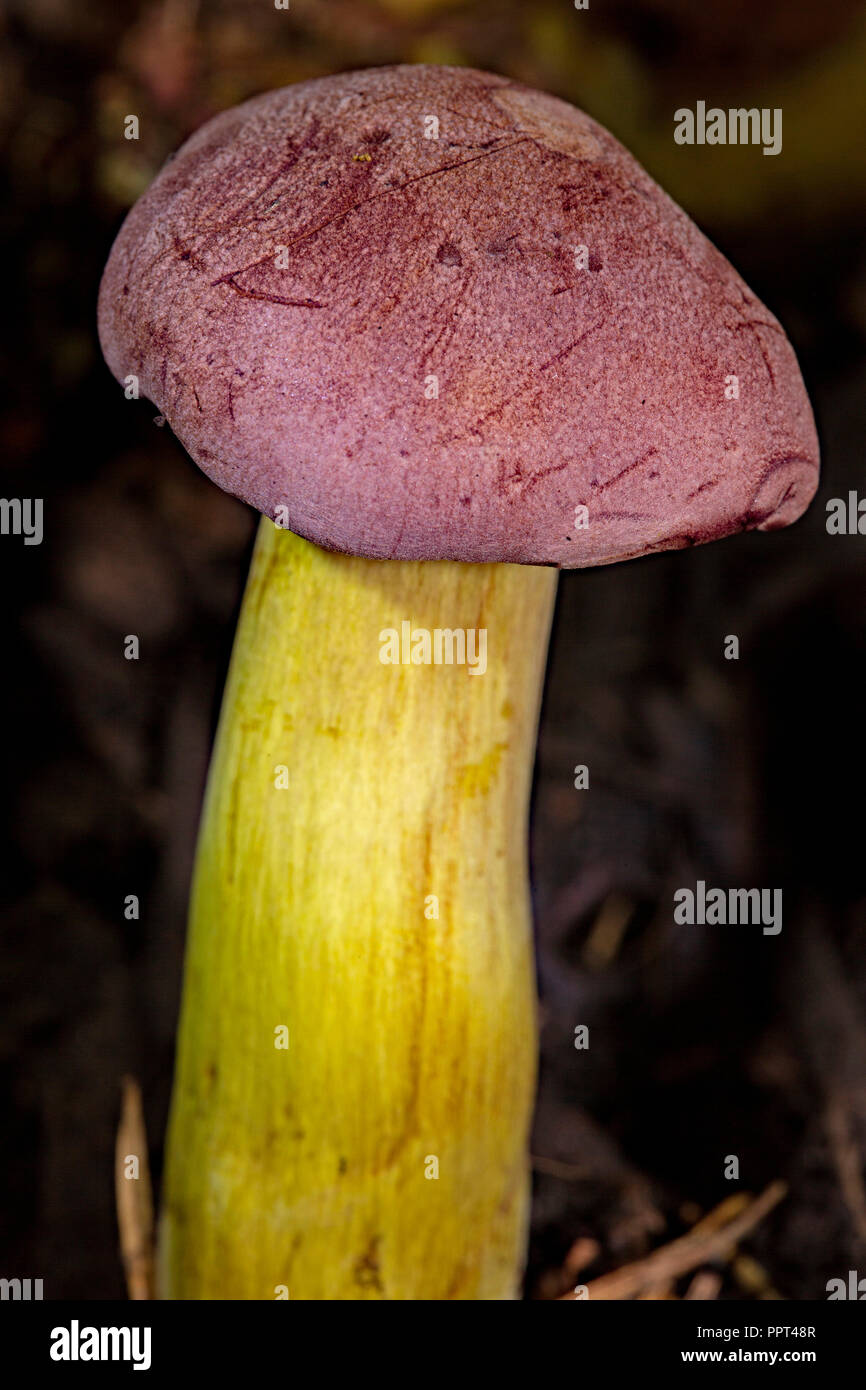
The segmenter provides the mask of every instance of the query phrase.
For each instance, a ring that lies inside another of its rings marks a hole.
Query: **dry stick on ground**
[[[787,1191],[784,1183],[777,1181],[770,1184],[764,1192],[731,1220],[719,1228],[717,1213],[724,1208],[730,1210],[731,1198],[686,1235],[657,1250],[647,1257],[596,1279],[585,1287],[589,1300],[627,1300],[690,1271],[699,1265],[721,1257],[728,1253],[733,1245],[758,1224],[782,1199]],[[564,1296],[565,1300],[576,1301],[575,1293]]]
[[[576,1276],[581,1270],[590,1266],[599,1256],[601,1252],[599,1243],[595,1240],[585,1236],[580,1236],[573,1244],[567,1253],[562,1267],[563,1272],[571,1276]]]
[[[692,1280],[685,1294],[685,1299],[689,1301],[708,1301],[716,1299],[720,1291],[722,1282],[721,1278],[716,1271],[703,1270],[697,1273]]]
[[[140,1088],[134,1079],[125,1076],[122,1083],[121,1117],[117,1133],[115,1153],[115,1188],[121,1251],[129,1298],[133,1300],[151,1300],[154,1295],[153,1208],[145,1131]],[[132,1158],[137,1160],[137,1166],[131,1163]]]

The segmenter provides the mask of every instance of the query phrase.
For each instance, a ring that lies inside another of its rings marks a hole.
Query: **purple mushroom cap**
[[[503,561],[579,568],[793,522],[805,510],[818,484],[818,444],[812,414],[793,350],[782,329],[724,258],[608,132],[567,103],[491,74],[463,68],[400,65],[319,79],[265,94],[214,118],[189,139],[130,212],[112,249],[100,291],[99,332],[106,360],[119,381],[135,375],[198,465],[221,487],[323,547],[371,557]]]

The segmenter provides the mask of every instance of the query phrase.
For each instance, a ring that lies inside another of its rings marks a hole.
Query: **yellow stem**
[[[230,671],[202,820],[195,873],[160,1234],[160,1296],[183,1299],[502,1299],[516,1296],[525,1246],[528,1187],[526,1152],[536,1066],[534,986],[527,865],[527,809],[556,570],[506,565],[369,561],[326,552],[262,521]],[[431,664],[401,664],[405,620],[417,655],[424,655],[420,631],[451,630]],[[475,635],[466,664],[446,663],[457,628]],[[397,631],[397,665],[382,662],[389,654],[383,630]]]

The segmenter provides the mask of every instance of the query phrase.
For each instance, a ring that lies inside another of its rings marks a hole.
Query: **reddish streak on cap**
[[[221,487],[324,547],[375,557],[591,565],[793,522],[807,506],[817,486],[818,447],[812,414],[792,348],[780,326],[711,244],[611,135],[576,108],[505,79],[468,69],[402,66],[324,78],[266,94],[211,120],[186,143],[131,211],[112,250],[100,293],[99,326],[104,355],[119,381],[133,373],[200,467]]]

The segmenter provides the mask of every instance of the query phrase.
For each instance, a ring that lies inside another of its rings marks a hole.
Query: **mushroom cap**
[[[99,331],[105,358],[119,381],[134,375],[200,467],[221,487],[323,547],[372,557],[500,561],[580,567],[698,543],[743,530],[786,526],[804,511],[817,487],[818,445],[812,414],[793,350],[779,324],[714,247],[612,136],[579,109],[502,77],[465,68],[396,66],[327,77],[267,93],[215,117],[189,139],[130,212],[114,244],[100,288]]]

